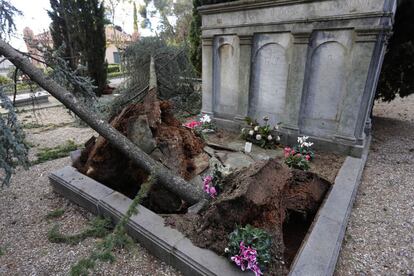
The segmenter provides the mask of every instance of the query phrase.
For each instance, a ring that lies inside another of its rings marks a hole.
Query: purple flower
[[[260,269],[260,268],[257,264],[255,265],[250,269],[255,273],[255,276],[258,276],[263,275],[263,274]]]
[[[215,188],[216,187],[210,187],[209,189],[209,193],[212,198],[215,198],[217,196],[217,192]]]
[[[243,241],[241,241],[239,247],[239,255],[234,255],[236,256],[231,257],[231,260],[236,263],[237,267],[238,265],[242,271],[245,271],[246,269],[250,270],[254,272],[256,276],[259,276],[263,274],[261,271],[259,266],[257,262],[257,251],[249,246],[246,247]]]
[[[237,266],[241,266],[242,260],[241,256],[237,255],[236,255],[232,257],[231,256],[231,260],[236,263]]]

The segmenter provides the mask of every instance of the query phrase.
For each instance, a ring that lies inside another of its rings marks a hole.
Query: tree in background
[[[138,33],[138,17],[137,10],[135,2],[133,2],[133,29],[135,33]]]
[[[97,96],[101,96],[107,81],[107,65],[105,62],[106,40],[105,33],[105,13],[103,4],[98,0],[76,0],[79,12],[78,17],[79,31],[78,29],[79,37],[79,42],[81,50],[83,62],[87,64],[88,75],[94,82],[97,87],[96,92],[95,92]]]
[[[202,56],[201,33],[201,27],[202,23],[201,20],[201,16],[198,11],[197,8],[202,5],[203,0],[193,0],[193,18],[191,23],[191,27],[189,37],[190,42],[191,46],[190,51],[190,59],[198,75],[201,76],[202,64]]]
[[[397,10],[394,28],[394,33],[389,41],[388,48],[384,61],[383,67],[378,87],[376,98],[385,101],[391,101],[398,95],[401,97],[406,97],[414,92],[414,21],[412,17],[414,10],[414,1],[410,0],[402,0]]]
[[[54,45],[54,49],[59,49],[64,48],[64,59],[69,63],[71,70],[77,70],[80,65],[84,65],[87,69],[87,74],[93,81],[96,87],[95,92],[96,96],[101,96],[106,84],[106,76],[105,51],[106,47],[105,30],[105,17],[103,4],[98,0],[50,0],[51,9],[48,13],[52,21],[50,29]]]
[[[192,4],[191,0],[144,0],[144,5],[141,6],[139,11],[141,16],[143,19],[142,24],[142,28],[147,28],[157,32],[157,35],[170,43],[177,44],[187,42],[190,23],[192,19]],[[158,17],[159,21],[156,29],[152,26],[150,18],[154,17]],[[173,23],[173,18],[177,21]]]
[[[193,11],[192,15],[191,28],[189,36],[190,44],[191,42],[190,57],[191,61],[196,71],[199,76],[201,75],[202,65],[201,28],[202,23],[201,20],[201,16],[198,11],[197,8],[203,5],[214,4],[236,1],[234,0],[193,0]]]

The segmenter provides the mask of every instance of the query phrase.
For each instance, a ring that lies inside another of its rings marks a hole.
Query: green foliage
[[[133,2],[133,26],[134,32],[138,33],[138,18],[136,4],[137,3]]]
[[[73,72],[78,69],[79,64],[83,64],[86,68],[87,74],[93,81],[96,87],[94,90],[97,96],[101,95],[106,84],[107,73],[106,73],[105,52],[106,46],[105,29],[104,2],[97,0],[50,0],[51,10],[47,12],[52,21],[50,29],[54,44],[55,49],[64,48],[62,55]]]
[[[146,182],[142,184],[140,190],[129,207],[125,215],[116,226],[113,232],[106,236],[103,241],[100,242],[90,256],[79,261],[76,265],[72,266],[70,273],[71,276],[79,276],[88,275],[90,270],[95,268],[97,261],[108,262],[113,262],[115,258],[112,253],[115,248],[122,248],[132,244],[132,239],[126,234],[126,226],[131,216],[137,214],[138,210],[137,208],[142,199],[146,197],[151,187],[156,180],[150,176]]]
[[[270,263],[271,259],[271,244],[272,246],[271,236],[267,232],[262,229],[254,227],[248,224],[244,227],[238,226],[229,236],[229,243],[226,249],[228,257],[234,256],[239,254],[240,242],[244,242],[245,246],[249,246],[257,251],[257,257],[258,263],[263,270]]]
[[[394,99],[398,95],[401,97],[406,97],[414,92],[414,21],[412,18],[414,11],[414,1],[410,0],[402,0],[397,10],[397,14],[396,14],[393,34],[389,41],[387,52],[385,56],[377,92],[376,98],[388,102]]]
[[[0,247],[0,257],[4,255],[5,255],[5,251],[4,248]]]
[[[201,33],[201,27],[202,23],[201,20],[201,16],[198,11],[197,8],[202,5],[202,0],[193,0],[193,17],[191,22],[191,26],[190,30],[189,39],[191,47],[190,48],[190,59],[193,66],[198,75],[201,76],[202,64],[202,56]]]
[[[295,154],[291,154],[285,158],[285,164],[292,168],[293,168],[306,171],[310,169],[310,163],[305,157],[305,156],[299,153]]]
[[[9,112],[6,114],[0,114],[0,186],[2,187],[9,184],[12,173],[14,172],[14,168],[18,165],[22,165],[23,167],[27,167],[29,163],[27,157],[27,148],[25,144],[25,135],[18,121],[17,116],[10,100],[3,92],[3,87],[0,87],[0,100],[2,101],[4,108]]]
[[[121,66],[118,64],[109,64],[107,68],[107,72],[108,74],[118,72],[122,71],[121,70]]]
[[[154,30],[152,23],[157,23],[156,30],[157,28],[157,35],[166,41],[173,44],[181,44],[187,40],[188,33],[191,20],[192,0],[144,0],[144,4],[140,8],[140,14],[143,19],[142,24],[142,28],[147,28]],[[171,17],[177,18],[175,24],[169,21]],[[159,19],[151,22],[150,21],[155,18]]]
[[[64,243],[72,245],[75,245],[89,237],[102,238],[108,235],[111,222],[109,219],[105,219],[97,217],[90,222],[88,228],[80,233],[72,235],[65,235],[59,232],[59,225],[54,225],[52,229],[48,233],[48,240],[53,243]]]
[[[0,0],[0,39],[4,39],[12,34],[16,29],[16,27],[14,21],[14,16],[17,15],[22,15],[22,12],[16,8],[14,6],[9,0]]]
[[[118,78],[123,76],[126,74],[123,72],[112,72],[114,73],[109,73],[107,77],[109,79]]]
[[[64,214],[65,210],[63,209],[58,209],[54,210],[47,214],[46,217],[48,219],[56,218],[60,217]]]
[[[155,67],[157,78],[157,86],[158,97],[163,100],[168,100],[172,102],[176,112],[196,114],[200,113],[201,103],[201,94],[195,91],[196,84],[194,80],[195,73],[188,58],[188,48],[184,46],[179,46],[168,44],[164,39],[153,37],[145,37],[129,46],[125,51],[125,75],[128,80],[127,85],[121,96],[116,98],[113,103],[111,114],[117,114],[120,109],[127,104],[140,102],[147,93],[149,84],[149,69],[151,56],[153,56],[155,61]]]
[[[36,153],[37,160],[33,162],[33,164],[37,164],[56,159],[68,156],[71,152],[76,150],[82,146],[76,144],[73,140],[67,140],[65,144],[50,148],[41,148],[37,154]]]
[[[9,84],[13,81],[7,77],[6,77],[2,75],[0,75],[0,86],[4,85]]]

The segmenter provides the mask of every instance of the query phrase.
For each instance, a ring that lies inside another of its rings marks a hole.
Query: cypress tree
[[[138,21],[137,10],[135,2],[133,4],[133,28],[135,33],[138,33]]]
[[[201,75],[202,65],[202,56],[201,33],[201,16],[198,11],[197,8],[202,5],[202,0],[193,0],[193,17],[190,30],[189,36],[190,44],[191,44],[190,51],[190,59],[193,66],[198,75]]]
[[[87,65],[87,74],[93,81],[96,87],[95,92],[97,96],[101,96],[106,84],[106,80],[107,76],[105,58],[106,43],[105,32],[105,28],[104,5],[98,0],[50,0],[52,10],[47,12],[52,20],[50,29],[55,50],[65,44],[64,55],[73,70],[77,69],[79,64]]]

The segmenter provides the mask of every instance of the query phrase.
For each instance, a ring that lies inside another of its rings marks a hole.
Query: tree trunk
[[[154,160],[123,135],[94,113],[90,111],[68,91],[50,78],[46,77],[42,71],[32,65],[28,59],[5,42],[0,39],[0,55],[4,56],[14,64],[18,68],[25,73],[34,81],[58,100],[78,116],[92,128],[111,143],[115,147],[128,157],[136,164],[150,174],[157,178],[158,182],[168,189],[192,205],[205,197],[203,191],[195,186],[189,183],[166,168],[161,164]]]

